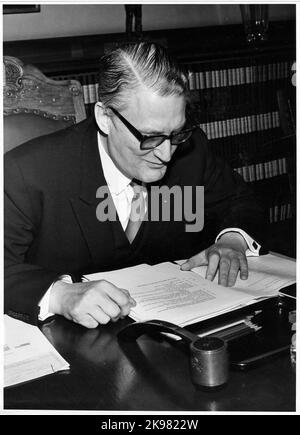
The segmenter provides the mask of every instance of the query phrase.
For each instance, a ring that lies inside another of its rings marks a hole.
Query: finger
[[[105,292],[109,297],[111,299],[121,308],[124,307],[129,304],[133,306],[136,305],[136,301],[129,295],[127,294],[128,290],[127,289],[127,292],[122,291],[125,289],[121,289],[106,281],[102,281],[102,288],[104,288]]]
[[[136,306],[136,302],[132,297],[130,294],[129,290],[121,288],[118,288],[123,292],[124,292],[129,299],[129,302],[131,306]]]
[[[206,273],[206,279],[213,281],[214,279],[219,265],[220,257],[219,253],[214,251],[214,252],[209,253],[208,258],[208,265]]]
[[[127,305],[120,307],[120,314],[118,316],[119,318],[123,318],[127,316],[128,316],[129,312],[130,313],[132,306],[131,304],[127,304]]]
[[[230,268],[230,264],[231,264],[230,260],[227,258],[221,257],[219,264],[219,278],[218,283],[221,285],[226,287],[228,282],[228,276]]]
[[[92,318],[99,324],[105,325],[106,324],[111,320],[111,316],[107,313],[106,313],[102,307],[98,306],[93,306],[93,307],[88,314]]]
[[[120,316],[124,316],[124,317],[128,315],[132,307],[136,305],[136,303],[131,297],[128,299],[126,304],[119,305],[112,299],[110,294],[107,295],[107,300],[102,307],[103,311],[107,313],[110,317],[112,319],[119,318]],[[132,299],[134,303],[131,302],[131,298]]]
[[[130,294],[129,290],[122,288],[119,287],[119,291],[120,290],[124,293],[125,293],[129,298]]]
[[[247,259],[245,255],[242,255],[241,259],[240,257],[240,278],[244,280],[248,279],[249,273],[248,268],[248,264]]]
[[[202,251],[196,255],[190,258],[184,263],[181,266],[181,270],[186,271],[193,269],[195,267],[203,265],[207,265],[206,249],[203,251]]]
[[[77,323],[89,329],[94,329],[98,327],[99,323],[98,321],[93,318],[94,317],[88,314],[86,314],[80,317],[76,317],[72,318],[73,322]]]
[[[110,295],[105,295],[102,300],[98,305],[99,308],[111,319],[118,317],[121,313],[121,309],[118,304],[115,303],[109,296]]]
[[[228,286],[232,286],[235,284],[240,267],[240,263],[239,259],[235,258],[234,257],[231,261],[230,268],[228,276]]]
[[[111,319],[112,322],[115,322],[119,320],[123,320],[126,316],[127,317],[130,312],[131,308],[129,305],[128,308],[124,310],[122,308],[120,314],[116,317]]]

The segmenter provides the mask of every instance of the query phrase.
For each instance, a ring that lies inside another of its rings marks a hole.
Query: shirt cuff
[[[248,246],[248,248],[244,254],[248,257],[255,256],[259,256],[259,253],[261,246],[252,238],[244,231],[238,228],[227,228],[220,232],[216,238],[215,242],[217,242],[220,237],[224,234],[228,232],[236,232],[242,235],[246,242]]]
[[[47,291],[43,297],[40,301],[38,305],[40,307],[40,311],[38,316],[38,320],[40,321],[44,321],[50,317],[51,317],[55,315],[49,311],[49,307],[51,291],[53,286],[56,281],[52,283],[52,284]],[[73,283],[71,276],[67,275],[62,275],[57,279],[68,283]]]

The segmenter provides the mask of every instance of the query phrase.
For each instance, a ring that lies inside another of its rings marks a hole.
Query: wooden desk
[[[223,390],[216,392],[203,392],[196,389],[190,381],[189,370],[189,360],[187,351],[177,343],[176,345],[164,340],[157,340],[145,335],[139,338],[138,343],[119,344],[115,334],[128,323],[128,319],[89,331],[60,317],[42,326],[42,330],[55,347],[70,364],[70,371],[51,375],[19,386],[7,388],[4,393],[4,409],[59,410],[102,410],[159,411],[295,411],[295,374],[291,366],[289,355],[281,355],[259,367],[246,372],[237,372],[231,371],[229,383]]]

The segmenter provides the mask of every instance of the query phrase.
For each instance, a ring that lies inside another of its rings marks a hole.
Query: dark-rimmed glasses
[[[150,150],[155,148],[162,144],[166,140],[170,140],[171,145],[178,145],[182,143],[187,141],[191,136],[193,132],[198,126],[196,125],[188,129],[183,130],[177,133],[173,133],[169,136],[165,135],[144,135],[141,133],[115,109],[112,107],[108,107],[120,120],[127,128],[140,142],[140,150]]]

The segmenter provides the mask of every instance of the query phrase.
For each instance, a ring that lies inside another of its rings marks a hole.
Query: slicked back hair
[[[181,68],[169,55],[166,49],[157,44],[149,42],[142,42],[134,44],[126,44],[108,53],[101,58],[99,76],[99,82],[98,95],[99,99],[106,107],[110,106],[119,110],[125,107],[129,100],[134,90],[137,90],[139,86],[144,86],[161,96],[180,95],[187,97],[188,93],[188,80],[186,74]]]

